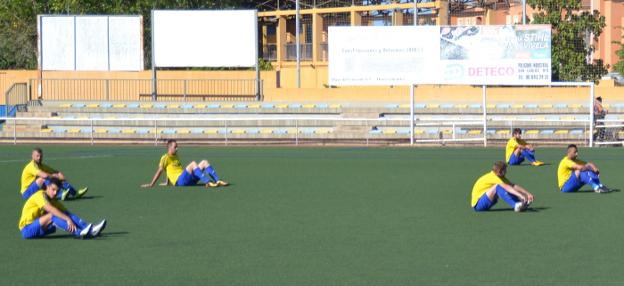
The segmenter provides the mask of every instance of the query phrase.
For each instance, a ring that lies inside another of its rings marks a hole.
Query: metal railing
[[[26,83],[14,83],[5,93],[5,114],[8,118],[14,109],[19,110],[26,110],[29,100],[28,87]]]
[[[152,79],[31,79],[29,82],[32,98],[54,101],[127,101],[144,100],[149,101],[153,100],[152,93]],[[157,100],[168,101],[248,101],[257,99],[262,97],[262,80],[259,85],[261,90],[257,91],[256,79],[157,79]]]

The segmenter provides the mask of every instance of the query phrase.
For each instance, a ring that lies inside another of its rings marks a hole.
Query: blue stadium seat
[[[166,104],[162,103],[157,103],[153,105],[153,108],[158,109],[164,109],[166,108]]]
[[[448,104],[442,104],[441,103],[440,108],[445,109],[449,109],[454,108],[454,104],[450,104],[446,103]]]
[[[233,108],[238,109],[247,109],[247,105],[245,104],[237,104],[233,106],[235,107]]]
[[[127,108],[134,109],[139,108],[139,103],[129,103],[127,106]]]
[[[525,103],[524,108],[529,109],[536,109],[538,108],[538,104],[526,104]]]
[[[246,134],[258,134],[260,133],[260,129],[258,128],[248,128],[250,129],[246,129]]]
[[[190,109],[194,108],[194,105],[193,104],[185,103],[187,104],[182,104],[180,107],[183,109]]]
[[[107,133],[112,134],[117,134],[121,133],[121,129],[119,128],[108,128],[107,131]]]
[[[92,133],[92,129],[89,127],[82,127],[84,128],[80,128],[80,133],[84,133],[88,134]]]
[[[426,108],[426,104],[422,103],[418,103],[420,104],[415,104],[414,107],[416,109],[424,109]]]
[[[557,103],[559,104],[554,104],[553,107],[559,109],[564,109],[568,107],[568,105],[564,103]]]
[[[106,108],[104,109],[112,108],[113,104],[111,103],[105,102],[107,103],[102,103],[100,104],[100,108]]]
[[[554,134],[554,130],[548,129],[544,130],[542,130],[541,129],[540,134],[545,135],[550,135]]]
[[[398,135],[399,134],[403,135],[410,134],[410,128],[406,127],[401,127],[396,129]]]
[[[511,105],[509,104],[497,104],[496,107],[498,109],[507,109],[511,108]]]
[[[73,103],[71,106],[71,107],[76,108],[82,108],[86,107],[86,104],[84,103]]]
[[[582,129],[574,129],[570,131],[569,134],[572,135],[582,135],[584,134],[584,130]]]
[[[265,104],[267,103],[263,104],[262,103],[261,108],[266,109],[271,109],[275,108],[275,105],[273,104]]]
[[[290,104],[289,103],[288,108],[295,109],[302,108],[302,105],[300,104],[294,103],[296,104]]]
[[[322,104],[318,104],[315,106],[319,109],[325,109],[329,108],[329,105],[325,103],[320,103]]]
[[[390,109],[394,109],[399,108],[399,104],[388,104],[384,107]]]
[[[193,134],[202,134],[204,133],[204,129],[202,128],[190,128],[190,133]]]
[[[206,106],[208,107],[206,108],[216,109],[220,108],[220,105],[218,104],[210,104]]]
[[[476,109],[480,109],[482,108],[481,104],[471,104],[470,103],[469,108]]]
[[[160,133],[163,134],[171,135],[176,134],[176,130],[175,129],[167,128],[168,129],[164,129],[160,130]]]
[[[274,133],[272,134],[283,135],[287,134],[287,130],[282,128],[278,128],[280,129],[276,129],[272,132]]]
[[[150,128],[137,128],[136,131],[137,134],[139,134],[143,135],[148,134],[150,133],[152,129]]]
[[[382,130],[378,129],[373,129],[369,131],[369,134],[378,135],[382,134]]]

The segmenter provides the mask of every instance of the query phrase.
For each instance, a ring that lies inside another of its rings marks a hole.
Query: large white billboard
[[[39,65],[42,70],[58,70],[69,71],[73,70],[86,71],[138,71],[143,70],[142,16],[66,16],[44,15],[39,17]]]
[[[329,84],[334,85],[400,85],[423,84],[518,85],[545,85],[551,82],[551,29],[549,25],[521,25],[517,26],[408,26],[376,27],[329,27]]]
[[[257,14],[255,10],[198,11],[154,10],[152,17],[153,25],[154,63],[156,67],[248,67],[255,66],[257,61]]]

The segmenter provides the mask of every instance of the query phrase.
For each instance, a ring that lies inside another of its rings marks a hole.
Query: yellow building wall
[[[296,69],[292,67],[284,67],[279,71],[264,71],[260,74],[264,82],[264,91],[265,101],[308,102],[342,102],[347,103],[370,102],[388,102],[405,103],[409,102],[409,88],[404,86],[364,87],[327,87],[328,70],[326,66],[313,67],[309,66],[302,66],[301,80],[303,85],[301,89],[296,89]],[[488,87],[488,102],[523,103],[540,103],[571,102],[584,103],[588,101],[589,89],[585,87],[550,88],[546,87],[506,87],[502,88]],[[481,86],[461,86],[429,85],[416,87],[416,102],[455,103],[481,103]],[[158,79],[253,79],[255,75],[254,71],[158,71]],[[43,79],[151,79],[151,70],[140,72],[43,72]],[[596,88],[596,95],[603,97],[606,103],[619,102],[624,102],[624,87],[616,87],[612,81],[602,81]],[[15,82],[27,82],[31,79],[36,79],[39,75],[38,71],[0,71],[0,76],[11,84]],[[134,101],[138,100],[138,95],[110,99],[115,100]],[[146,93],[151,92],[151,84],[140,88]],[[93,93],[102,92],[103,88],[95,86]],[[87,100],[95,95],[91,94],[79,98]],[[4,104],[5,99],[3,94],[0,98],[0,104]],[[8,84],[0,87],[4,90],[8,88]],[[164,93],[168,91],[159,87],[160,91]],[[279,81],[280,88],[276,87]]]

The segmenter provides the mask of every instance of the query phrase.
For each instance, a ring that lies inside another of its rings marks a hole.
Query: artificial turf
[[[213,285],[620,285],[624,279],[621,263],[624,259],[623,193],[596,194],[591,192],[560,194],[556,187],[556,167],[563,154],[563,148],[538,149],[538,159],[552,164],[540,167],[523,166],[510,168],[507,177],[535,194],[532,212],[515,213],[501,200],[492,212],[475,213],[468,204],[473,182],[503,156],[503,148],[263,148],[180,147],[179,154],[183,162],[207,158],[232,186],[220,189],[159,187],[143,190],[138,185],[150,181],[164,147],[74,146],[44,146],[44,162],[63,171],[73,184],[91,188],[86,198],[64,203],[71,210],[91,222],[107,217],[109,224],[103,237],[82,241],[68,236],[61,230],[49,238],[26,241],[21,238],[17,225],[23,202],[19,194],[19,181],[22,169],[29,159],[32,146],[0,146],[1,232],[0,285],[44,284],[169,285],[190,284]],[[580,149],[580,156],[598,163],[604,184],[616,189],[624,187],[622,161],[624,149]]]

